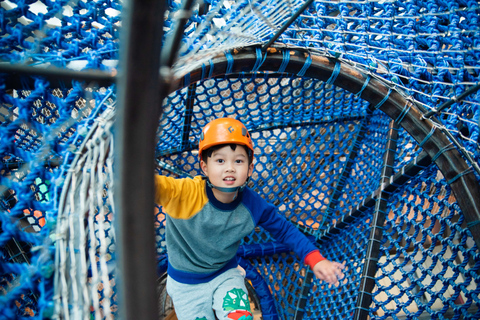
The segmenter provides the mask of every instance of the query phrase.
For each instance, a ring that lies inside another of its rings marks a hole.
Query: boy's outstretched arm
[[[315,264],[312,270],[315,275],[318,279],[323,280],[330,284],[339,285],[339,280],[343,278],[344,274],[342,270],[344,269],[344,265],[338,262],[330,261],[325,259]]]

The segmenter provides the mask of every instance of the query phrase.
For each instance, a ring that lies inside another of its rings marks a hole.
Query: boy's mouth
[[[227,184],[232,184],[237,180],[233,177],[226,177],[222,180]]]

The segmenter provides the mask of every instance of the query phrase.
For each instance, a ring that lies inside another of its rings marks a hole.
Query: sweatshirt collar
[[[235,209],[240,203],[242,199],[243,192],[239,191],[237,196],[233,201],[229,203],[225,203],[221,202],[215,198],[214,194],[211,187],[210,188],[206,182],[205,184],[207,196],[211,204],[215,207],[221,210],[225,211],[229,211]]]

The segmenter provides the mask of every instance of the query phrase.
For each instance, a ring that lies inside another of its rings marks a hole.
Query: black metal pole
[[[99,86],[109,86],[116,81],[115,71],[107,72],[96,70],[79,71],[59,68],[55,67],[42,68],[17,64],[13,64],[0,63],[0,74],[8,74],[8,77],[6,77],[5,82],[8,88],[23,87],[26,85],[34,88],[35,86],[33,76],[42,77],[49,81],[52,86],[67,86],[71,85],[71,81],[74,80],[90,83],[94,83]]]
[[[4,168],[5,169],[11,170],[15,170],[20,168],[28,163],[22,160],[20,161],[10,161],[0,162],[0,169]],[[59,167],[62,163],[63,159],[60,157],[56,157],[49,159],[45,160],[45,161],[43,165],[47,168],[55,168]]]
[[[390,195],[386,192],[382,191],[379,198],[377,199],[373,216],[371,227],[370,237],[368,243],[367,249],[359,291],[354,318],[355,320],[368,319],[370,306],[372,299],[372,292],[375,285],[375,277],[380,248],[380,242],[383,236],[383,227],[385,219],[385,213],[388,204],[387,200]],[[398,131],[398,125],[392,121],[390,126],[389,137],[387,142],[381,181],[381,186],[389,180],[392,175],[397,145]]]
[[[296,308],[294,316],[294,320],[299,320],[303,319],[308,298],[308,294],[310,291],[311,286],[314,275],[312,270],[308,266],[307,270],[303,283],[301,293],[298,301],[297,302]]]
[[[457,97],[455,97],[447,101],[438,107],[437,109],[426,112],[423,116],[423,118],[428,118],[437,113],[448,107],[454,103],[460,101],[466,97],[474,93],[479,90],[480,90],[480,84],[471,87],[465,91]]]
[[[191,12],[192,7],[195,2],[194,0],[185,0],[182,9],[177,11],[175,14],[175,19],[176,23],[172,33],[166,39],[164,48],[161,55],[161,67],[172,67],[176,60],[181,43],[181,39],[184,33],[185,25],[188,20],[191,16]]]
[[[189,137],[191,126],[192,119],[193,115],[193,110],[195,103],[196,95],[197,83],[192,83],[188,88],[186,101],[185,108],[183,131],[182,142],[181,149],[184,150],[188,147],[189,143]]]
[[[368,109],[368,112],[367,118],[362,122],[361,127],[355,139],[347,161],[346,162],[333,192],[330,198],[329,205],[323,218],[322,223],[328,218],[331,212],[336,208],[338,201],[346,182],[348,176],[350,175],[352,167],[366,133],[366,124],[371,113]],[[313,272],[308,268],[306,276],[302,286],[302,294],[297,303],[294,319],[302,319],[304,314],[309,291],[312,285]]]
[[[166,1],[148,0],[132,0],[124,3],[123,31],[121,39],[120,64],[118,83],[118,108],[115,129],[115,209],[118,239],[117,240],[119,264],[119,273],[117,277],[119,289],[119,316],[123,319],[158,319],[156,284],[156,256],[154,222],[154,161],[155,139],[161,111],[161,79],[159,75],[165,5]]]
[[[313,2],[313,0],[307,0],[294,14],[275,34],[266,44],[262,46],[261,50],[264,51],[272,44],[276,41],[281,34],[301,15],[299,14],[303,13]]]
[[[342,193],[346,183],[349,176],[351,176],[351,172],[354,162],[359,150],[360,150],[367,131],[367,124],[370,119],[372,112],[369,110],[367,110],[367,115],[365,120],[361,124],[360,130],[355,138],[347,160],[341,173],[335,188],[330,198],[329,204],[325,214],[325,217],[322,221],[322,225],[327,217],[328,218],[332,211],[335,210],[338,204],[338,200]]]
[[[355,208],[351,212],[345,216],[328,230],[321,235],[317,241],[321,243],[330,238],[330,235],[335,234],[349,225],[356,219],[361,216],[364,212],[375,205],[376,200],[383,190],[385,192],[392,193],[402,186],[414,176],[427,167],[432,163],[432,160],[428,154],[424,151],[422,151],[419,156],[416,157],[410,162],[399,170],[389,181],[390,182],[384,184],[383,189],[381,187],[375,191],[372,195],[366,198]],[[300,230],[308,234],[308,231]]]

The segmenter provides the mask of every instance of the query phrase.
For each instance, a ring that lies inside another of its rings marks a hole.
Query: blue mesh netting
[[[463,218],[453,200],[451,191],[435,167],[430,167],[392,195],[393,200],[388,213],[381,250],[382,256],[376,278],[377,289],[374,294],[374,306],[371,311],[380,318],[397,317],[399,306],[408,317],[417,318],[425,314],[434,319],[442,319],[456,315],[471,319],[479,318],[478,308],[471,307],[478,304],[478,278],[475,274],[480,267],[478,259],[478,250],[472,240]]]
[[[303,1],[205,1],[205,6],[195,3],[182,37],[179,55],[171,71],[175,79],[182,79],[185,87],[173,92],[164,100],[156,147],[157,172],[175,176],[199,175],[196,147],[200,130],[211,119],[222,116],[238,117],[251,130],[255,148],[255,173],[248,185],[278,207],[280,212],[306,233],[328,259],[346,262],[346,277],[339,287],[329,287],[315,279],[296,256],[260,228],[244,239],[238,257],[261,300],[263,319],[325,319],[352,318],[359,308],[362,281],[373,276],[375,283],[367,313],[371,319],[479,318],[479,251],[453,192],[435,163],[414,174],[384,197],[387,205],[378,259],[376,274],[365,274],[372,226],[377,211],[369,201],[381,192],[390,118],[381,111],[371,111],[369,102],[338,86],[303,75],[310,60],[297,75],[288,70],[290,53],[284,49],[282,64],[273,70],[278,73],[255,72],[266,58],[260,55],[254,69],[211,79],[211,69],[219,55],[230,59],[233,51],[267,42],[302,5]],[[118,67],[122,5],[121,1],[28,1],[1,1],[0,14],[0,210],[0,319],[45,318],[82,309],[94,319],[116,317],[117,305],[115,235],[110,164],[100,163],[95,171],[106,178],[92,191],[99,199],[85,218],[92,223],[85,243],[73,242],[70,248],[62,247],[78,224],[58,229],[64,218],[59,216],[64,207],[64,191],[70,190],[72,199],[79,199],[88,186],[80,184],[83,165],[99,156],[85,156],[106,136],[114,134],[109,128],[97,136],[90,133],[111,120],[101,118],[104,111],[116,105],[116,85],[101,87],[94,84],[17,74],[4,66],[31,66],[115,72]],[[311,56],[326,56],[348,64],[372,79],[380,79],[391,88],[410,98],[422,112],[433,110],[479,82],[480,7],[476,1],[313,1],[278,38],[274,47],[307,50]],[[480,94],[475,92],[438,113],[435,129],[449,132],[462,149],[469,167],[480,164]],[[403,128],[399,128],[392,169],[398,176],[420,154],[423,147]],[[168,257],[164,239],[165,218],[161,208],[157,208],[155,226],[160,273]],[[168,0],[164,29],[166,38],[173,36],[181,2]],[[69,301],[67,310],[58,309],[58,302],[74,294],[75,287],[89,291],[81,308]],[[86,266],[73,263],[85,247]],[[200,82],[188,83],[193,70],[202,74]],[[84,278],[85,284],[75,282],[74,270]],[[65,269],[65,279],[57,274]],[[69,263],[59,264],[67,256]]]

